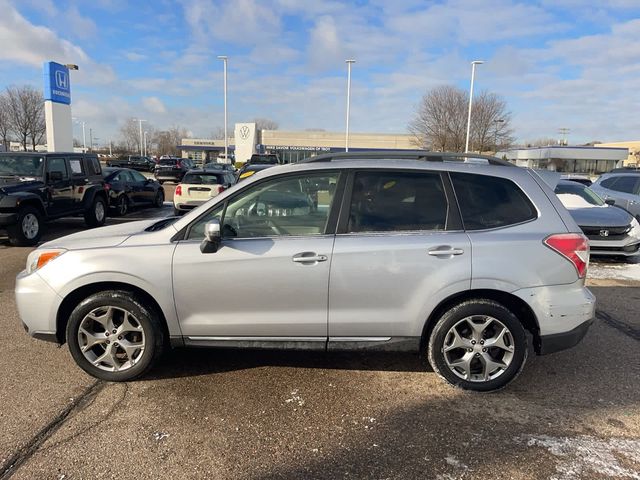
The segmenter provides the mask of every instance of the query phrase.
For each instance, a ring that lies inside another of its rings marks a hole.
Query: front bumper
[[[0,227],[5,227],[7,226],[16,224],[18,220],[18,216],[17,213],[0,213]]]
[[[590,250],[590,254],[595,256],[599,255],[616,256],[634,256],[640,254],[640,238],[628,236],[626,238],[618,240],[601,240],[589,239]]]
[[[18,274],[16,279],[15,296],[19,315],[26,330],[34,338],[51,341],[57,341],[56,330],[56,320],[58,308],[63,299],[41,278],[37,271],[29,275],[25,270]]]

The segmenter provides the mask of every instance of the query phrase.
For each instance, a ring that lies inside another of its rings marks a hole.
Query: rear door
[[[437,172],[425,171],[372,170],[354,172],[348,182],[333,253],[329,291],[329,348],[339,348],[347,342],[383,342],[393,337],[401,337],[416,342],[432,307],[452,292],[469,289],[471,279],[471,252],[469,238],[461,228],[461,224],[447,175]]]
[[[601,186],[606,191],[605,197],[615,199],[615,205],[630,211],[635,216],[640,215],[639,191],[640,177],[630,174],[624,174],[607,178],[601,182]]]

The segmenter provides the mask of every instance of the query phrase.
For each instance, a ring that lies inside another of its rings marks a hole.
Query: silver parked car
[[[591,255],[605,255],[629,257],[640,255],[640,224],[628,211],[608,204],[589,188],[582,184],[574,181],[561,180],[555,188],[555,192],[589,240]]]
[[[29,255],[26,270],[17,275],[16,300],[25,328],[33,337],[68,343],[71,354],[80,367],[95,377],[115,381],[129,380],[147,372],[166,346],[293,348],[325,350],[414,350],[428,359],[436,372],[451,384],[467,389],[486,391],[504,387],[520,373],[529,353],[546,354],[576,345],[586,333],[594,313],[595,298],[585,286],[589,242],[548,185],[535,172],[489,157],[399,151],[328,154],[295,164],[265,169],[180,218],[137,222],[78,233],[44,244]],[[238,300],[238,287],[246,293]]]
[[[590,187],[605,200],[613,200],[616,206],[620,207],[628,211],[640,221],[640,172],[632,170],[626,171],[618,171],[604,174],[597,179]]]

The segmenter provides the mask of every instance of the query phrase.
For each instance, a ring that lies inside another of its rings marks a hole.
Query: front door
[[[173,276],[175,302],[183,333],[191,341],[235,341],[304,342],[324,349],[327,336],[327,310],[329,273],[334,237],[331,223],[334,194],[339,176],[336,172],[311,173],[306,171],[304,175],[283,175],[252,184],[226,201],[213,207],[189,226],[185,239],[179,242],[174,255]],[[201,253],[200,244],[204,236],[204,224],[214,217],[221,221],[223,238],[220,248],[214,253]]]
[[[358,171],[353,178],[351,200],[347,199],[334,246],[329,288],[329,348],[340,348],[340,344],[360,342],[364,343],[378,342],[383,343],[391,339],[407,340],[416,344],[432,308],[451,292],[471,287],[471,257],[470,240],[461,228],[461,223],[453,202],[452,193],[446,187],[439,172]]]
[[[74,202],[73,187],[67,161],[65,157],[48,157],[46,169],[46,180],[48,188],[48,213],[52,216],[60,216],[73,210]]]

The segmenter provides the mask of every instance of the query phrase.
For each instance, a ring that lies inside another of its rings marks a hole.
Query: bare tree
[[[25,152],[30,139],[34,151],[36,144],[44,138],[45,131],[44,108],[44,101],[42,93],[31,86],[28,85],[24,86],[11,86],[7,88],[5,93],[9,122],[11,130],[19,140]]]
[[[141,144],[139,123],[136,119],[132,118],[127,118],[124,123],[120,128],[120,134],[122,138],[123,144],[129,153],[136,152],[140,152],[140,148]]]
[[[540,147],[558,145],[560,140],[554,138],[548,137],[544,137],[536,139],[527,141],[522,144],[526,147]]]
[[[0,143],[5,151],[9,151],[9,144],[11,137],[11,126],[9,112],[9,107],[7,97],[5,92],[0,92]]]
[[[415,116],[409,124],[408,128],[415,138],[414,143],[421,148],[442,151],[460,151],[464,147],[466,120],[465,112],[466,96],[463,91],[453,86],[444,85],[435,88],[426,94],[419,105]]]
[[[182,142],[182,138],[189,138],[188,129],[178,126],[172,126],[170,129],[156,132],[153,138],[153,142],[157,147],[157,155],[177,155],[181,152],[178,147]]]
[[[211,135],[211,139],[216,140],[224,140],[224,128],[219,126],[214,128]]]
[[[472,107],[472,119],[471,121],[472,129],[470,137],[471,143],[470,147],[472,151],[477,151],[481,153],[485,151],[489,151],[497,152],[499,148],[507,148],[513,144],[513,130],[510,125],[511,123],[511,113],[508,112],[506,103],[502,98],[495,94],[487,91],[482,91],[474,100]]]
[[[427,93],[423,98],[417,109],[415,116],[410,122],[408,128],[415,138],[414,143],[421,148],[442,151],[461,152],[465,146],[468,105],[468,93],[454,86],[444,85],[435,88]],[[506,102],[495,94],[487,92],[481,92],[474,101],[472,111],[471,150],[482,152],[489,150],[497,151],[498,145],[505,148],[513,142],[511,123],[511,114],[507,110]]]
[[[259,130],[277,130],[279,126],[278,123],[270,119],[266,118],[255,118],[252,122],[256,124],[256,129]]]

